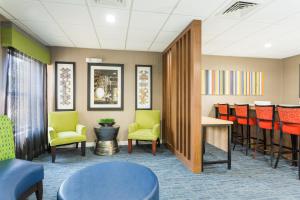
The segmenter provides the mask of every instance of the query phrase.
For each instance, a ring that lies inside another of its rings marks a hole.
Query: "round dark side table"
[[[94,153],[98,155],[112,155],[118,152],[119,152],[118,144],[117,139],[118,134],[120,126],[98,126],[93,128],[97,138],[96,140],[96,144]]]

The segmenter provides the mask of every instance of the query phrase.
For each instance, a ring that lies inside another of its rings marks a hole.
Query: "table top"
[[[101,163],[87,167],[76,172],[63,182],[59,189],[57,196],[59,200],[79,200],[86,199],[90,200],[107,199],[113,200],[126,199],[134,200],[147,199],[158,199],[158,194],[159,186],[157,176],[147,167],[137,164],[129,162],[113,161],[115,162],[107,162]]]
[[[228,125],[232,125],[234,123],[232,122],[227,120],[223,120],[215,118],[210,117],[202,116],[201,121],[202,126],[213,126],[224,125],[224,126]]]
[[[108,128],[118,128],[121,126],[117,125],[109,126],[103,126],[98,125],[94,126],[95,129]]]

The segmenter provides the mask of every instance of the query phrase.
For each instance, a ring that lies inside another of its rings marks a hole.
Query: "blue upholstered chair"
[[[44,170],[42,165],[36,164],[31,162],[18,159],[15,159],[15,151],[13,133],[12,122],[8,117],[0,115],[0,199],[7,200],[25,199],[34,192],[35,192],[38,200],[42,200],[43,190],[43,186],[42,181],[44,177]]]

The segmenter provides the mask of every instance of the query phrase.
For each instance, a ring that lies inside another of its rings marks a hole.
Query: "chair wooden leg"
[[[51,147],[49,143],[47,147],[47,151],[50,155],[51,151]]]
[[[86,142],[84,141],[82,142],[81,143],[81,155],[84,156],[85,156],[86,146]]]
[[[132,139],[128,139],[128,153],[132,153]]]
[[[38,184],[37,182],[37,189],[35,193],[36,197],[37,200],[42,200],[43,196],[43,183],[41,180]]]
[[[56,146],[51,146],[51,151],[52,159],[52,163],[55,163],[56,155]]]
[[[158,137],[157,142],[157,147],[160,147],[160,139]]]
[[[156,141],[152,141],[152,153],[155,157],[156,153]]]
[[[76,149],[78,149],[78,141],[76,144]]]

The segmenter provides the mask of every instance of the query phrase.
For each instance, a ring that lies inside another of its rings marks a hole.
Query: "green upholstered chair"
[[[160,111],[158,110],[139,110],[137,111],[136,112],[135,119],[135,123],[130,124],[128,130],[128,152],[131,153],[132,151],[132,140],[141,141],[152,141],[152,154],[155,155],[156,153],[156,145],[160,145]]]
[[[56,146],[66,145],[71,144],[76,144],[76,148],[78,148],[78,143],[81,143],[81,152],[82,156],[85,156],[86,136],[86,127],[82,125],[78,124],[78,112],[74,111],[69,111],[71,112],[53,112],[49,113],[48,121],[48,135],[49,143],[51,148],[52,160],[53,164],[55,162],[56,152]]]
[[[15,153],[14,140],[12,124],[11,120],[8,117],[4,116],[0,116],[0,127],[1,131],[0,138],[0,161],[4,160],[13,159],[15,158]]]

